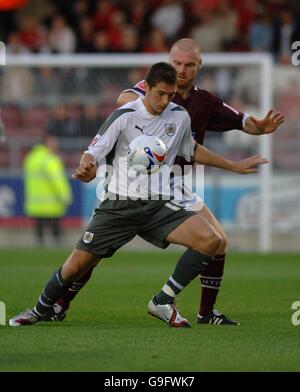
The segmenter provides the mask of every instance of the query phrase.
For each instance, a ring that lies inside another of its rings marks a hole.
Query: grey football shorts
[[[170,244],[165,239],[172,231],[187,219],[196,213],[192,211],[187,211],[172,202],[168,200],[113,200],[105,199],[95,211],[85,231],[76,245],[76,249],[82,250],[103,257],[108,257],[113,256],[114,252],[138,235],[145,240],[160,248],[165,248]]]

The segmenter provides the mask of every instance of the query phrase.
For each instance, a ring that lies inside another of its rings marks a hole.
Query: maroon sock
[[[202,284],[201,293],[201,300],[199,312],[200,316],[205,316],[211,313],[214,307],[222,280],[223,276],[225,258],[226,254],[222,255],[216,255],[213,259],[209,264],[205,270],[200,276],[201,286]]]
[[[73,282],[72,286],[70,287],[63,297],[61,297],[57,302],[56,300],[56,304],[58,304],[64,309],[62,310],[66,310],[70,307],[70,303],[74,298],[87,282],[90,278],[94,267],[89,270],[80,278]]]

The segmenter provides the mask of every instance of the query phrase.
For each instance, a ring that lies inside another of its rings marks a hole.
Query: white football
[[[164,164],[166,157],[167,149],[163,141],[157,137],[153,136],[145,135],[140,135],[131,141],[128,148],[128,163],[129,167],[139,172],[146,173],[152,173],[159,170],[160,166]]]

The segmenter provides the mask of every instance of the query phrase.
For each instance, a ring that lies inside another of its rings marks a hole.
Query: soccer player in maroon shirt
[[[216,96],[208,91],[199,89],[194,83],[198,72],[201,68],[202,60],[199,46],[191,39],[185,38],[175,42],[170,51],[170,62],[177,71],[177,93],[172,101],[184,107],[188,112],[191,118],[191,125],[194,138],[199,144],[203,144],[206,131],[213,131],[222,132],[236,129],[252,135],[268,134],[274,132],[285,119],[280,113],[275,114],[270,110],[263,119],[259,120],[246,113],[242,113],[229,106]],[[227,237],[222,227],[205,204],[199,212],[205,221],[217,232],[221,239],[221,243],[213,263],[209,264],[205,272],[200,277],[202,287],[201,300],[198,317],[198,323],[206,323],[236,325],[237,323],[223,315],[213,309],[223,277],[224,265],[227,248]],[[132,89],[126,90],[119,96],[117,103],[122,105],[144,94],[144,82],[140,81]]]
[[[204,140],[206,131],[222,132],[237,129],[252,135],[268,134],[274,132],[284,120],[284,116],[279,113],[274,114],[271,109],[262,120],[257,119],[246,113],[242,113],[229,106],[216,96],[208,91],[199,89],[194,83],[198,72],[201,67],[202,61],[200,49],[192,39],[186,38],[175,42],[170,51],[170,62],[177,71],[177,91],[173,101],[186,109],[190,115],[193,135],[197,143],[202,144]],[[205,205],[201,205],[198,212],[203,219],[203,242],[209,241],[209,233],[216,232],[220,239],[220,245],[214,258],[214,262],[209,264],[200,277],[202,287],[201,292],[201,299],[197,322],[201,324],[234,325],[239,324],[223,314],[215,310],[214,307],[221,284],[223,276],[225,259],[227,250],[227,237],[221,225]],[[55,314],[49,313],[48,319],[61,320],[65,317],[65,311],[69,306],[70,302],[89,279],[92,271],[90,271],[74,284],[69,291],[54,307]],[[145,94],[144,83],[142,80],[132,88],[122,92],[116,102],[120,106]],[[155,298],[161,303],[166,303],[170,300],[169,291],[164,288],[173,284],[168,281],[163,289]],[[184,263],[195,256],[188,249],[182,256],[178,263]],[[177,287],[170,287],[177,294]],[[246,165],[252,157],[244,160]],[[91,168],[91,179],[94,176]]]

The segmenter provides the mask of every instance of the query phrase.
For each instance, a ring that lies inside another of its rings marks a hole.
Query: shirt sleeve
[[[98,133],[94,138],[90,144],[86,153],[93,155],[97,162],[98,162],[105,158],[112,149],[117,141],[122,131],[125,127],[124,116],[118,117],[114,120],[116,111],[109,116],[98,132]]]
[[[213,94],[212,94],[207,91],[206,90],[207,98],[210,102],[211,110],[207,127],[207,130],[212,131],[216,131],[220,132],[232,130],[234,129],[241,130],[243,129],[243,122],[244,114],[224,102],[219,98]]]
[[[135,93],[136,95],[140,97],[144,97],[145,95],[145,81],[143,80],[137,83],[131,88],[127,89],[123,91],[122,92],[122,93],[131,92]]]
[[[177,156],[183,157],[186,161],[191,161],[194,154],[194,150],[195,142],[192,135],[191,126],[191,121],[189,116],[186,112],[185,114],[185,118],[183,123],[182,124],[183,129],[182,132],[182,138],[181,138],[178,151]]]

